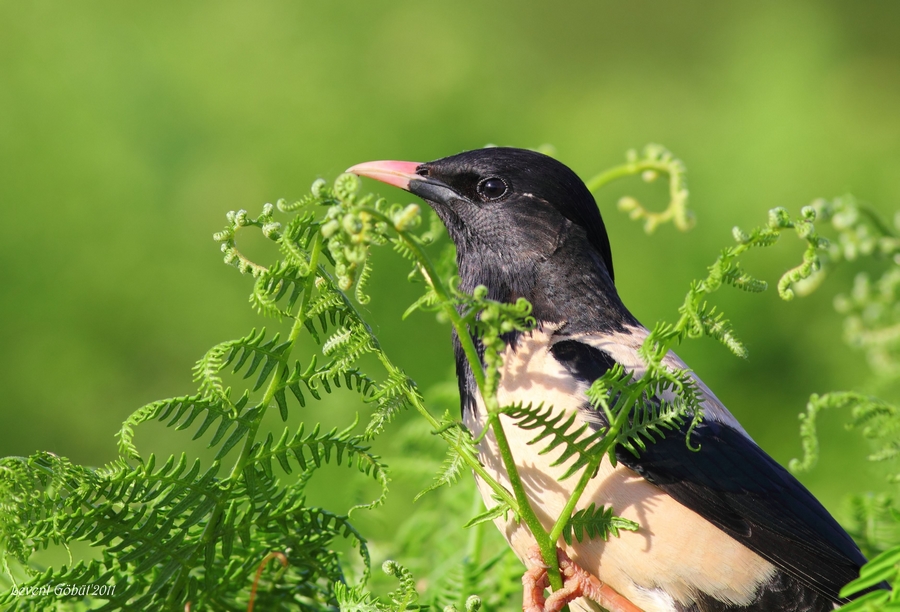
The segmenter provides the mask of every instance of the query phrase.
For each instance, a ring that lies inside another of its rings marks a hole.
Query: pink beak
[[[395,161],[375,161],[358,164],[350,168],[346,172],[355,174],[361,177],[368,177],[408,191],[410,180],[424,178],[416,173],[416,169],[422,164],[417,162]]]

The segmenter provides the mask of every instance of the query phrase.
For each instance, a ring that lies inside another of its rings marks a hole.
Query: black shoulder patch
[[[591,383],[602,376],[616,364],[615,360],[606,352],[576,340],[564,340],[555,343],[551,346],[550,351],[554,358],[568,370],[571,375],[577,379]]]

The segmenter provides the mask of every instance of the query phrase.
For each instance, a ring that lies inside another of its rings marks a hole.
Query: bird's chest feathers
[[[586,392],[588,385],[585,381],[576,379],[551,353],[554,326],[546,324],[528,334],[522,334],[514,346],[509,345],[504,353],[498,388],[498,402],[501,407],[520,404],[553,409],[554,413],[560,412],[581,414],[587,402]],[[544,447],[542,441],[534,445],[528,443],[535,437],[536,431],[520,429],[507,415],[501,415],[500,419],[519,472],[531,498],[540,500],[540,504],[535,510],[548,529],[565,504],[578,477],[559,482],[568,464],[557,466],[551,465],[562,451],[562,447],[545,455],[538,454]],[[501,459],[494,433],[489,431],[479,443],[480,459],[490,473],[508,488],[509,480]],[[487,421],[487,410],[481,394],[475,391],[475,409],[464,411],[464,423],[476,438],[481,435]],[[573,429],[581,426],[584,422],[578,417],[573,425]]]
[[[587,384],[577,380],[550,353],[552,328],[546,324],[543,329],[538,329],[529,334],[521,335],[515,345],[508,346],[504,354],[498,389],[499,406],[507,406],[516,404],[553,406],[555,410],[573,411],[585,404]],[[486,413],[482,399],[479,394],[477,398],[478,405],[477,416],[469,415],[466,424],[475,435],[479,434],[484,424]]]

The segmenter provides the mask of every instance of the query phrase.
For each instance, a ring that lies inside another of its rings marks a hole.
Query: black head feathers
[[[469,151],[417,166],[407,188],[432,203],[447,225],[451,233],[463,231],[467,237],[477,240],[477,234],[487,229],[486,222],[490,222],[490,243],[497,244],[497,233],[516,233],[511,225],[522,225],[525,231],[555,231],[552,218],[543,213],[548,207],[583,230],[589,243],[602,259],[611,281],[614,277],[611,250],[604,224],[593,197],[579,177],[569,168],[553,158],[531,150],[499,147]],[[502,239],[499,244],[508,243]]]
[[[470,151],[426,163],[391,161],[368,162],[351,167],[348,171],[397,186],[425,199],[442,219],[463,258],[484,256],[486,265],[508,267],[518,261],[524,265],[544,260],[577,233],[576,240],[602,262],[603,273],[612,283],[613,271],[611,251],[605,227],[593,197],[579,177],[565,165],[546,155],[523,149],[497,147]]]

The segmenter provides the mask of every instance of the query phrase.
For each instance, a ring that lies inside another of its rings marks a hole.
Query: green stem
[[[495,436],[504,466],[506,468],[510,483],[519,506],[519,516],[530,530],[541,551],[542,557],[548,568],[548,574],[551,588],[555,590],[562,588],[563,582],[559,569],[555,541],[551,539],[531,506],[520,477],[504,430],[498,414],[493,413],[490,418],[490,425]]]
[[[282,364],[276,371],[259,404],[260,412],[249,429],[240,453],[227,479],[229,492],[234,488],[249,458],[260,425],[266,409],[289,372],[289,357],[303,327],[305,319],[305,312],[314,284],[318,260],[321,250],[321,234],[317,232],[310,257],[309,266],[309,273],[296,317],[289,336],[289,344],[285,351]],[[167,607],[173,607],[175,595],[180,592],[186,575],[185,570],[192,567],[195,559],[201,550],[205,550],[215,533],[229,496],[225,494],[219,497],[201,536],[200,541],[176,575],[175,582],[169,592],[167,599]]]
[[[510,507],[514,514],[519,515],[520,509],[517,500],[498,482],[487,472],[482,464],[476,459],[471,457],[462,446],[455,444],[451,438],[444,436],[445,440],[478,476],[491,487],[492,491]],[[434,431],[441,430],[442,425],[426,408],[417,394],[411,391],[406,391],[406,398],[429,423]],[[388,362],[385,367],[394,368],[393,364]]]
[[[304,326],[306,318],[305,313],[314,285],[322,243],[321,234],[317,232],[315,238],[309,261],[309,273],[301,299],[297,314],[288,339],[289,343],[284,353],[282,366],[277,370],[266,389],[264,395],[259,404],[260,408],[260,414],[255,420],[248,433],[238,459],[235,463],[229,476],[229,481],[234,482],[235,478],[244,468],[255,441],[255,436],[261,423],[263,415],[279,389],[290,372],[289,359],[295,344]]]
[[[639,174],[647,170],[652,170],[671,174],[671,167],[665,163],[654,161],[641,160],[627,163],[611,168],[596,175],[585,183],[589,191],[594,192],[608,184],[618,179]]]
[[[463,563],[463,579],[460,593],[461,599],[457,603],[460,610],[466,610],[465,599],[467,595],[475,592],[478,586],[475,574],[481,563],[485,524],[481,523],[471,528],[467,542],[466,553]],[[476,487],[474,492],[470,516],[476,516],[484,506],[481,494]]]

